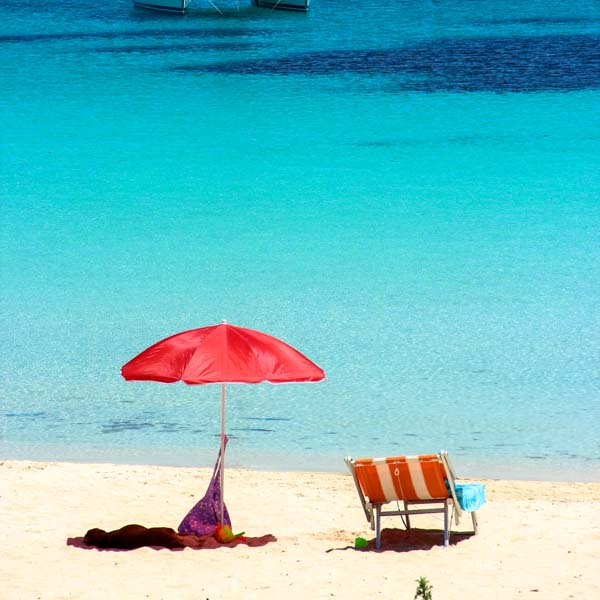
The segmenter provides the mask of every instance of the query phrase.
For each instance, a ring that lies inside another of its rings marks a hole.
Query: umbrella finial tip
[[[222,319],[222,323],[221,321],[222,324],[227,324],[227,320],[226,319]]]

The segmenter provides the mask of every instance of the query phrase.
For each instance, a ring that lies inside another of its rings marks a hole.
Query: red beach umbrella
[[[225,410],[225,383],[253,383],[268,382],[273,384],[286,383],[317,382],[325,379],[325,373],[321,368],[288,344],[274,337],[261,332],[224,323],[178,333],[155,343],[121,367],[121,374],[127,380],[146,380],[170,383],[181,381],[190,385],[220,383],[222,387],[221,400],[221,460],[224,460],[225,432],[224,424]],[[223,468],[221,468],[221,493],[220,514],[223,523]]]

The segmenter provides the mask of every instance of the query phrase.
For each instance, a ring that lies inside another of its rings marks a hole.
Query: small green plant
[[[420,598],[424,600],[432,600],[432,587],[426,577],[421,576],[417,581],[418,584],[414,598],[414,600],[418,600]]]

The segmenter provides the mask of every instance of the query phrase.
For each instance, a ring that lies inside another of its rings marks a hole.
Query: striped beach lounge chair
[[[380,522],[382,516],[401,516],[408,530],[410,527],[410,516],[422,514],[444,513],[444,545],[449,546],[450,530],[450,523],[453,517],[457,525],[463,512],[471,512],[474,534],[478,529],[476,511],[485,501],[485,486],[477,483],[457,483],[454,469],[446,451],[442,451],[438,454],[376,458],[353,459],[346,456],[345,461],[352,475],[367,519],[376,533],[376,549],[381,547],[381,527]],[[391,502],[396,502],[396,510],[383,510],[383,506]],[[448,514],[450,503],[452,508],[452,515]]]

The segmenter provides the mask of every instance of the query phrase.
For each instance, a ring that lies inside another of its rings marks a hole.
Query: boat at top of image
[[[182,13],[186,11],[190,3],[190,0],[133,0],[134,5],[137,7],[147,9]]]
[[[310,0],[252,0],[252,2],[255,6],[260,7],[278,9],[286,10],[307,11],[310,5]]]
[[[134,6],[145,9],[184,13],[188,8],[193,0],[133,0]],[[265,8],[286,10],[305,11],[309,10],[310,0],[251,0],[254,5],[258,7]]]

